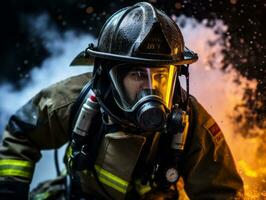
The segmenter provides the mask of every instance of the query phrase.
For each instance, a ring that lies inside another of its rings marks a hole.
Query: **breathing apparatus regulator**
[[[89,65],[94,63],[93,78],[89,97],[84,103],[75,124],[72,135],[73,141],[73,149],[77,149],[71,154],[82,155],[86,147],[85,140],[89,137],[91,126],[91,122],[95,116],[102,112],[108,115],[113,121],[130,132],[137,134],[141,132],[148,133],[162,132],[159,141],[159,152],[154,162],[155,166],[152,173],[158,178],[153,179],[158,182],[165,182],[172,184],[176,182],[178,178],[178,172],[176,166],[178,155],[183,151],[187,135],[189,123],[188,108],[189,78],[188,67],[198,59],[198,55],[185,47],[182,34],[176,23],[163,12],[155,8],[150,4],[146,2],[141,2],[129,7],[123,8],[111,16],[104,25],[100,33],[97,46],[90,44],[86,50],[82,52],[72,61],[71,65]],[[175,102],[176,96],[181,96],[180,88],[178,76],[185,75],[187,81],[186,98]],[[166,163],[166,159],[171,160]]]

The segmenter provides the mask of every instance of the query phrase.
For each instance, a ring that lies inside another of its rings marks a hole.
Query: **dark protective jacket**
[[[85,73],[62,81],[42,90],[29,101],[10,118],[3,135],[3,139],[0,148],[0,196],[9,199],[16,198],[18,193],[22,199],[27,197],[29,188],[34,170],[35,164],[41,157],[41,150],[58,148],[70,140],[68,132],[70,121],[70,111],[80,92],[83,87],[91,78],[91,73]],[[214,120],[198,102],[195,98],[191,96],[190,101],[192,108],[192,119],[188,138],[189,144],[185,153],[180,172],[185,182],[185,189],[190,199],[243,199],[243,183],[238,173],[230,151],[222,133],[217,124]]]

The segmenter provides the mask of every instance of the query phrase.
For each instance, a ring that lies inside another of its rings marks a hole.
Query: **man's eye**
[[[147,79],[147,74],[145,72],[141,71],[132,71],[130,74],[130,76],[136,80],[140,80]]]
[[[168,78],[167,77],[167,74],[156,74],[154,77],[154,79],[158,81],[164,79]]]

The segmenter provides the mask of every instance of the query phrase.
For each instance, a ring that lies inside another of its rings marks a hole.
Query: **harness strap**
[[[85,98],[88,94],[89,91],[92,87],[92,80],[91,80],[83,87],[77,99],[74,104],[71,108],[69,122],[70,120],[68,131],[70,139],[71,137],[73,128],[75,124],[77,119],[76,119],[78,115],[77,114],[80,109],[81,109],[82,105],[82,104],[86,98]]]

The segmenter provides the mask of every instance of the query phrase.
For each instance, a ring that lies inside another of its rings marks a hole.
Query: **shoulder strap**
[[[73,126],[75,125],[75,122],[77,117],[77,113],[80,108],[81,108],[82,104],[91,87],[91,81],[89,81],[82,89],[77,99],[74,104],[71,108],[70,115],[68,130],[68,134],[69,138],[71,138]],[[58,154],[58,150],[56,148],[54,151],[54,159],[57,176],[61,175],[60,174],[60,171]],[[66,160],[66,154],[64,157],[64,161],[66,164],[65,158]]]
[[[71,137],[73,128],[75,124],[77,116],[78,116],[78,112],[81,108],[84,101],[85,101],[86,97],[92,86],[92,82],[90,80],[82,89],[77,99],[74,104],[71,108],[69,122],[68,132],[70,139]]]
[[[90,159],[87,161],[89,161],[90,169],[94,176],[99,186],[105,194],[106,195],[112,200],[113,200],[112,196],[107,191],[99,180],[98,175],[95,169],[94,164],[96,158],[98,154],[98,146],[102,137],[103,131],[103,122],[101,117],[98,118],[100,119],[95,121],[99,122],[98,127],[94,126],[95,131],[99,133],[94,136],[95,137],[89,139],[90,143],[88,146],[90,147],[88,152],[89,154]],[[70,139],[71,138],[72,132],[76,122],[78,116],[83,104],[86,100],[87,95],[88,95],[90,90],[92,87],[92,81],[90,81],[84,86],[79,95],[76,101],[72,107],[71,110],[69,127],[68,131]]]

